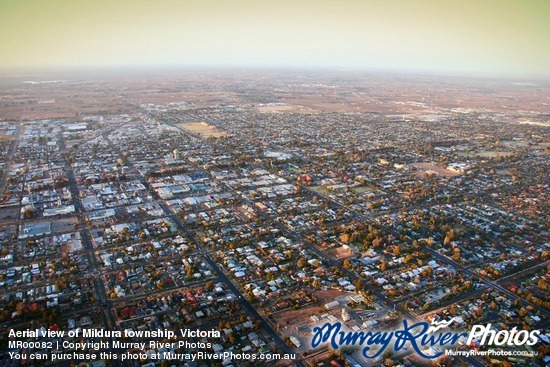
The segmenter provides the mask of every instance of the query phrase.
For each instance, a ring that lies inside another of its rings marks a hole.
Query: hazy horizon
[[[259,1],[165,0],[161,1],[135,0],[80,2],[61,0],[47,1],[5,0],[0,3],[0,30],[4,36],[0,42],[0,71],[28,72],[93,69],[112,70],[117,69],[148,70],[168,68],[231,69],[288,69],[343,70],[392,73],[542,78],[550,78],[550,30],[546,15],[550,13],[550,2],[538,0],[519,1],[427,0],[413,2],[404,0],[386,1]]]

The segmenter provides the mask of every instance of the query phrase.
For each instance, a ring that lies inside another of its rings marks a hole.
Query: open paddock
[[[257,107],[258,112],[262,114],[279,113],[316,113],[317,111],[311,108],[298,105],[288,105],[265,105]]]

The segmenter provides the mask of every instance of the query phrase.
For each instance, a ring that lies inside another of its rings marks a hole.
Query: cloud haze
[[[29,68],[91,66],[99,67],[164,65],[177,66],[196,66],[361,68],[379,70],[457,73],[490,73],[502,75],[550,76],[550,29],[547,16],[550,12],[550,1],[469,0],[369,1],[354,0],[332,1],[279,1],[145,0],[90,1],[60,0],[1,0],[0,5],[0,68],[25,67]]]

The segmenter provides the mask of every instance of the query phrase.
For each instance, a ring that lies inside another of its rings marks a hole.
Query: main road
[[[98,262],[94,252],[93,244],[88,226],[84,217],[85,210],[80,199],[79,190],[67,153],[65,140],[61,132],[59,138],[61,151],[64,155],[69,188],[72,198],[75,211],[79,224],[81,236],[81,242],[92,274],[100,274],[100,270]],[[113,330],[116,326],[116,318],[111,307],[111,303],[108,298],[105,289],[105,285],[102,278],[97,275],[92,277],[94,292],[101,308],[100,313],[104,326],[106,330]],[[109,353],[117,353],[112,347],[113,343],[113,338],[108,338],[109,342]],[[114,366],[120,366],[119,360],[112,360]]]

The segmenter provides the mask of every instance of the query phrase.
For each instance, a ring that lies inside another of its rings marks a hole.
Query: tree
[[[306,259],[302,257],[303,258],[300,258],[297,262],[297,266],[301,268],[305,267],[307,264],[307,259]]]
[[[22,316],[24,314],[25,308],[25,303],[21,301],[17,303],[16,308],[15,308],[19,316]]]
[[[460,250],[459,248],[455,248],[455,250],[453,256],[453,260],[458,262],[459,260],[460,262],[461,257]]]
[[[343,267],[347,269],[351,269],[352,268],[352,264],[350,260],[349,259],[345,259],[343,263]]]
[[[315,290],[316,289],[320,288],[321,284],[321,283],[319,279],[315,279],[314,281],[313,279],[312,286]]]
[[[342,243],[346,244],[350,243],[351,237],[352,236],[348,233],[344,233],[340,236],[340,241],[341,239]]]
[[[374,296],[371,295],[373,294],[368,293],[363,295],[365,305],[368,307],[371,307],[373,305],[374,301]]]
[[[24,213],[24,218],[27,219],[31,219],[35,217],[36,215],[36,210],[34,208],[28,207],[30,208],[25,208]]]

